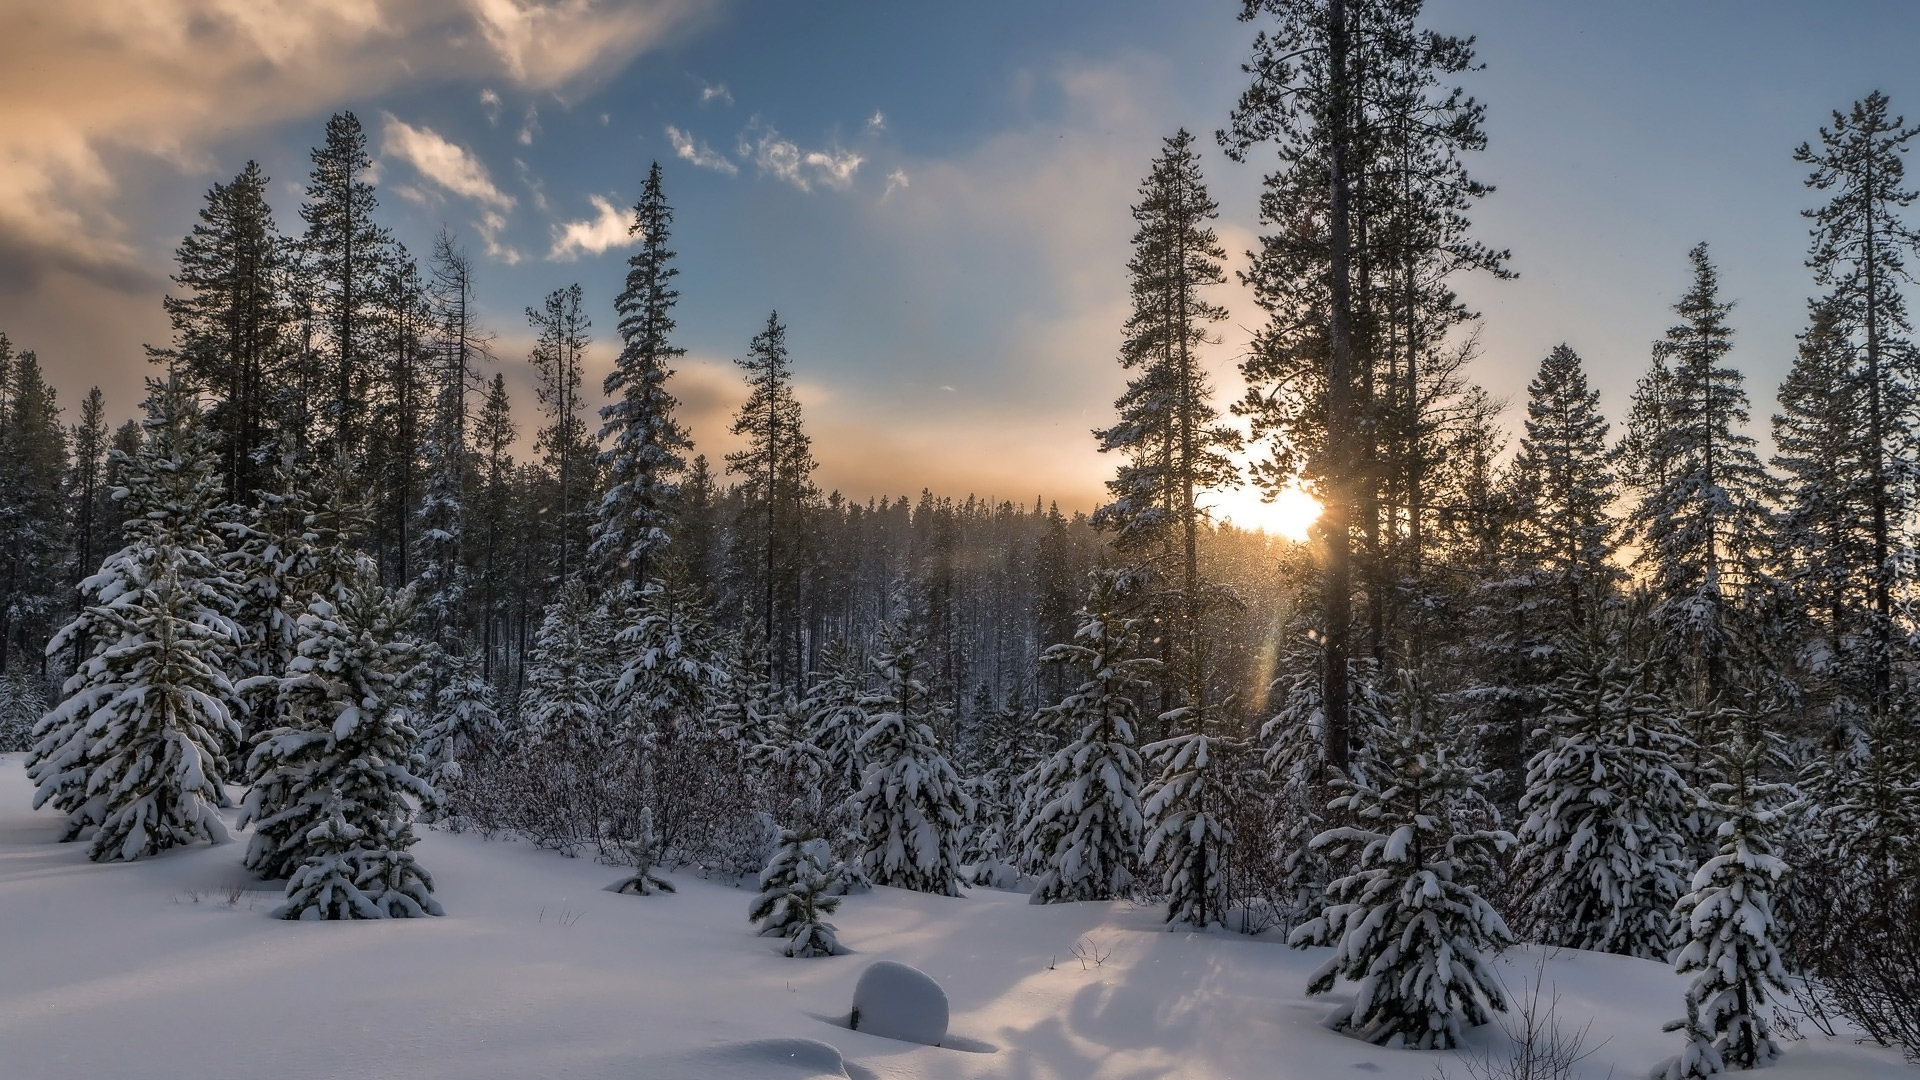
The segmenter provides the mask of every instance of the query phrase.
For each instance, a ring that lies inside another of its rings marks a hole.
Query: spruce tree
[[[1643,489],[1631,519],[1640,548],[1638,562],[1649,577],[1655,603],[1650,616],[1663,632],[1666,655],[1692,677],[1704,702],[1729,689],[1728,672],[1743,648],[1754,647],[1754,629],[1771,587],[1764,563],[1763,539],[1772,533],[1772,520],[1763,501],[1769,480],[1753,448],[1754,439],[1740,430],[1748,415],[1741,373],[1723,363],[1734,333],[1725,321],[1732,305],[1720,299],[1717,275],[1703,243],[1690,251],[1694,282],[1674,308],[1681,319],[1653,349],[1666,371],[1658,404],[1658,427],[1637,466],[1638,474],[1657,482]]]
[[[859,702],[873,721],[856,746],[867,761],[862,786],[853,796],[849,808],[861,835],[860,863],[871,883],[958,897],[961,848],[973,805],[940,749],[933,731],[942,711],[919,678],[919,654],[923,645],[899,626],[884,626],[872,660],[878,685]]]
[[[542,308],[527,308],[527,319],[538,330],[538,338],[529,358],[539,377],[537,396],[550,421],[537,435],[536,447],[542,451],[554,487],[553,526],[557,533],[557,577],[562,584],[570,580],[584,539],[589,495],[596,487],[593,442],[580,415],[582,407],[579,397],[590,321],[582,310],[582,291],[577,284],[549,293]]]
[[[495,679],[494,665],[506,648],[507,575],[511,562],[508,528],[514,463],[509,450],[517,434],[502,373],[495,372],[476,422],[475,439],[479,473],[479,502],[477,518],[480,642],[484,678]]]
[[[1509,833],[1477,827],[1473,808],[1487,779],[1456,759],[1440,739],[1444,724],[1432,694],[1412,671],[1401,671],[1393,702],[1394,728],[1389,744],[1376,749],[1381,765],[1362,774],[1379,776],[1378,783],[1337,781],[1345,791],[1330,807],[1353,823],[1325,831],[1312,843],[1355,860],[1355,871],[1329,885],[1330,904],[1323,915],[1296,927],[1288,939],[1293,946],[1332,945],[1335,953],[1312,975],[1308,993],[1325,993],[1341,977],[1356,983],[1355,1000],[1336,1014],[1330,1026],[1377,1044],[1443,1050],[1460,1045],[1464,1028],[1485,1023],[1506,1005],[1503,991],[1484,953],[1511,943],[1512,937],[1498,913],[1474,890],[1474,879],[1489,872],[1497,853],[1515,842]]]
[[[633,623],[620,631],[614,641],[620,667],[609,698],[623,741],[640,746],[653,737],[701,719],[724,688],[726,674],[721,659],[721,637],[712,624],[708,598],[670,561],[641,591]]]
[[[1773,749],[1748,713],[1732,706],[1721,711],[1725,729],[1714,758],[1724,779],[1706,792],[1712,810],[1719,816],[1719,852],[1694,874],[1690,892],[1676,903],[1673,962],[1677,973],[1695,975],[1686,991],[1687,1019],[1669,1024],[1667,1030],[1683,1030],[1689,1043],[1681,1055],[1656,1068],[1653,1075],[1669,1080],[1716,1076],[1723,1068],[1750,1069],[1774,1064],[1781,1052],[1771,1033],[1773,999],[1789,992],[1778,946],[1780,932],[1773,919],[1772,892],[1787,868],[1772,851],[1784,786],[1762,779]]]
[[[64,686],[65,700],[36,726],[27,772],[36,785],[35,807],[50,803],[68,817],[63,840],[129,811],[128,798],[149,794],[173,807],[166,829],[198,829],[200,798],[224,806],[222,758],[237,740],[230,709],[234,694],[227,678],[243,635],[235,622],[242,584],[220,564],[227,515],[216,458],[188,386],[178,378],[149,382],[145,441],[134,458],[116,458],[125,512],[124,546],[80,585],[83,608],[47,645],[53,655],[86,640],[89,653]],[[161,822],[150,818],[144,838],[127,849],[145,855],[177,841],[160,839]],[[171,795],[145,786],[157,781],[163,768],[170,770]],[[113,857],[109,846],[96,848],[96,857]],[[148,685],[140,679],[172,680]]]
[[[430,877],[408,851],[415,841],[410,822],[415,804],[432,807],[437,799],[433,786],[416,771],[421,764],[409,701],[419,662],[419,647],[406,636],[412,616],[404,594],[397,597],[379,586],[371,565],[364,560],[339,601],[315,598],[300,619],[300,650],[282,684],[282,694],[309,723],[272,731],[255,746],[254,774],[270,773],[286,785],[288,797],[275,815],[254,818],[256,831],[285,837],[277,862],[287,870],[286,903],[275,913],[281,918],[311,920],[441,915]]]
[[[1219,731],[1215,725],[1189,725],[1184,733],[1145,746],[1142,751],[1157,775],[1145,793],[1144,817],[1147,830],[1141,862],[1162,867],[1162,889],[1168,897],[1167,922],[1172,925],[1203,929],[1224,922],[1230,898],[1227,870],[1228,850],[1235,840],[1230,823],[1229,805],[1234,791],[1237,760],[1245,749],[1243,741]]]
[[[805,739],[821,751],[825,767],[822,783],[824,800],[829,807],[838,806],[860,787],[865,763],[857,747],[871,721],[859,703],[866,693],[867,661],[859,648],[844,638],[829,644],[816,671],[814,689],[799,705]]]
[[[1795,161],[1811,166],[1808,187],[1833,193],[1826,206],[1803,212],[1814,224],[1808,263],[1818,285],[1831,290],[1826,300],[1860,358],[1857,420],[1870,549],[1856,572],[1868,582],[1873,622],[1870,669],[1874,707],[1883,708],[1890,692],[1894,661],[1894,533],[1911,513],[1920,492],[1920,442],[1913,429],[1920,408],[1920,363],[1909,340],[1912,330],[1899,284],[1911,280],[1903,258],[1920,247],[1920,235],[1907,226],[1901,216],[1920,194],[1904,188],[1903,154],[1920,127],[1907,128],[1902,117],[1891,116],[1889,98],[1875,90],[1845,113],[1834,111],[1832,128],[1820,128],[1818,148],[1804,142],[1794,153]]]
[[[364,129],[353,112],[340,112],[329,118],[323,144],[311,152],[313,167],[300,214],[308,227],[300,243],[308,302],[319,334],[320,382],[307,390],[319,401],[324,435],[356,461],[363,447],[369,417],[365,409],[375,374],[381,278],[393,256],[391,235],[372,219],[377,203],[369,174],[373,166]]]
[[[582,581],[563,587],[558,598],[546,607],[536,639],[534,655],[527,662],[527,682],[520,705],[520,724],[527,740],[560,750],[565,760],[583,765],[598,765],[598,755],[608,747],[611,734],[604,693],[609,684],[612,629]]]
[[[65,493],[68,465],[66,438],[54,389],[46,382],[35,352],[14,353],[4,335],[0,335],[0,675],[14,663],[25,661],[44,674],[43,647],[57,613],[67,605],[63,567],[69,505]]]
[[[1143,620],[1124,615],[1120,578],[1114,572],[1095,573],[1075,641],[1051,646],[1041,658],[1045,663],[1073,665],[1086,677],[1076,692],[1042,717],[1066,742],[1040,769],[1036,781],[1040,809],[1026,824],[1027,863],[1043,868],[1031,898],[1034,903],[1112,899],[1128,893],[1138,869],[1144,825],[1140,808],[1141,758],[1135,747],[1138,710],[1134,697],[1158,663],[1133,655],[1139,647]]]
[[[478,380],[477,363],[491,358],[491,339],[478,329],[471,259],[444,229],[435,237],[429,291],[432,319],[432,421],[424,442],[426,483],[418,511],[414,565],[419,568],[416,587],[423,639],[444,653],[465,650],[468,627],[468,522],[472,509],[474,463],[469,443],[468,394]],[[443,685],[444,677],[437,672],[432,683],[436,689]]]
[[[663,195],[660,164],[652,163],[629,232],[641,236],[641,248],[629,258],[625,287],[615,301],[623,347],[602,387],[610,403],[602,407],[600,439],[611,441],[600,457],[609,483],[598,509],[590,553],[602,570],[601,579],[610,582],[622,576],[636,589],[650,577],[650,563],[669,543],[678,489],[676,481],[692,443],[685,430],[672,418],[677,402],[667,390],[671,362],[686,352],[669,341],[676,324],[671,313],[679,294],[672,281],[678,275],[668,243],[673,214]]]
[[[1540,735],[1548,742],[1529,762],[1516,861],[1528,926],[1541,944],[1664,959],[1672,933],[1671,914],[1691,871],[1684,845],[1694,798],[1677,765],[1692,749],[1647,653],[1644,627],[1636,613],[1622,618],[1595,618],[1580,640],[1569,642],[1568,672],[1551,688]]]
[[[283,390],[275,385],[283,372],[292,313],[286,294],[291,254],[288,241],[281,236],[266,198],[269,182],[258,163],[251,160],[231,182],[212,186],[198,215],[199,220],[175,251],[177,268],[171,279],[182,291],[163,300],[175,337],[171,347],[152,351],[152,359],[168,363],[212,397],[206,424],[219,438],[220,467],[229,499],[248,506],[261,479],[260,458],[276,440],[277,405]]]
[[[795,618],[800,584],[804,513],[819,494],[812,480],[811,441],[802,428],[800,405],[793,393],[793,379],[784,326],[772,312],[763,331],[752,339],[747,356],[735,361],[745,374],[750,393],[732,422],[731,433],[746,440],[746,448],[726,454],[727,473],[740,475],[741,518],[734,525],[735,563],[743,579],[741,593],[760,623],[773,681],[780,686],[798,674],[787,657],[795,637],[787,623]]]
[[[759,878],[759,893],[750,906],[748,919],[760,925],[760,935],[785,938],[784,955],[796,958],[830,956],[839,951],[835,926],[825,920],[840,904],[841,868],[818,825],[819,807],[797,799],[794,824],[780,828],[775,848]]]

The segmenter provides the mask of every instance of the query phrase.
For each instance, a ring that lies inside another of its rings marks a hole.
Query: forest
[[[1808,303],[1791,373],[1756,416],[1712,250],[1683,237],[1671,254],[1679,298],[1623,416],[1604,417],[1580,355],[1554,347],[1513,410],[1475,383],[1478,317],[1454,291],[1461,275],[1511,276],[1512,255],[1477,240],[1469,216],[1492,189],[1468,168],[1487,140],[1487,107],[1457,87],[1478,67],[1473,40],[1422,28],[1418,2],[1246,0],[1255,38],[1240,99],[1213,134],[1172,133],[1143,161],[1130,232],[1122,394],[1089,436],[1114,464],[1100,506],[926,491],[861,501],[822,488],[794,380],[808,357],[776,312],[740,331],[738,449],[710,461],[675,416],[676,312],[680,279],[668,171],[657,162],[634,184],[626,278],[564,285],[526,306],[532,351],[504,357],[476,311],[473,258],[449,230],[420,259],[382,226],[366,131],[351,111],[326,121],[295,226],[276,221],[258,164],[211,188],[179,244],[142,416],[114,426],[98,388],[67,413],[31,349],[0,336],[0,751],[24,752],[36,796],[100,862],[227,836],[220,811],[238,806],[248,870],[285,885],[287,919],[440,914],[432,877],[410,854],[419,826],[511,837],[630,868],[629,892],[668,888],[661,867],[760,880],[757,915],[798,956],[834,953],[833,897],[881,885],[941,894],[1019,886],[1038,903],[1129,898],[1164,906],[1165,921],[1335,947],[1314,983],[1371,980],[1337,1027],[1378,1043],[1445,1049],[1506,1005],[1483,957],[1519,941],[1664,961],[1692,976],[1669,1076],[1708,1076],[1778,1058],[1776,1004],[1825,1031],[1845,1019],[1879,1041],[1920,1051],[1920,756],[1915,524],[1920,501],[1920,364],[1905,298],[1916,244],[1902,162],[1917,129],[1878,91],[1843,106],[1779,159],[1806,180]],[[1218,337],[1228,261],[1198,147],[1207,137],[1263,178],[1258,204],[1224,211],[1259,233],[1244,275],[1264,319],[1238,367],[1245,394],[1223,398],[1201,355]],[[1323,509],[1306,543],[1215,521],[1205,496],[1238,487],[1311,493]],[[620,348],[596,413],[583,393],[586,350],[597,333]],[[505,366],[536,372],[536,400],[510,401]],[[617,326],[591,326],[585,296],[614,294]]]

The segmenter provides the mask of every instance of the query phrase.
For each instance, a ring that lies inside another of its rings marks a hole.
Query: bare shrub
[[[1473,1051],[1461,1053],[1459,1062],[1469,1080],[1574,1080],[1576,1066],[1606,1044],[1586,1045],[1591,1032],[1591,1019],[1577,1028],[1562,1025],[1559,1015],[1560,996],[1557,988],[1545,992],[1547,952],[1541,952],[1531,979],[1524,981],[1522,994],[1511,995],[1513,1010],[1505,1017],[1495,1020],[1509,1038],[1509,1046],[1503,1051]],[[1438,1080],[1450,1078],[1444,1065],[1435,1073]]]
[[[1920,886],[1908,874],[1835,873],[1826,869],[1793,876],[1793,920],[1787,934],[1787,960],[1799,976],[1793,980],[1797,1016],[1829,1036],[1838,1035],[1842,1018],[1879,1045],[1900,1047],[1909,1061],[1920,1063]]]

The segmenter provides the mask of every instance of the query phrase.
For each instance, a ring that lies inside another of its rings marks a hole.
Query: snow
[[[949,1019],[949,1001],[937,981],[918,969],[895,961],[879,960],[869,965],[855,984],[849,1027],[870,1034],[937,1047],[946,1038]]]
[[[29,810],[31,791],[17,755],[0,759],[0,1079],[89,1080],[100,1077],[316,1080],[355,1075],[460,1080],[848,1077],[852,1080],[1054,1080],[1135,1077],[1428,1080],[1442,1067],[1464,1076],[1458,1055],[1378,1048],[1324,1029],[1321,1023],[1350,989],[1311,999],[1303,989],[1328,949],[1291,950],[1266,937],[1166,932],[1160,909],[1121,902],[1029,906],[1023,894],[976,888],[957,899],[885,888],[847,897],[835,917],[849,955],[794,961],[769,948],[743,916],[750,889],[673,873],[679,892],[638,898],[604,891],[623,871],[519,844],[424,829],[414,852],[432,869],[445,918],[311,924],[270,919],[282,896],[239,866],[244,843],[189,846],[132,864],[90,864],[84,843],[57,844],[61,815]],[[1683,1048],[1683,1037],[1660,1026],[1683,1011],[1684,978],[1651,961],[1559,949],[1545,963],[1564,1023],[1593,1023],[1588,1045],[1605,1042],[1579,1069],[1582,1080],[1637,1077]],[[940,982],[953,1009],[946,1046],[919,1046],[846,1028],[855,980],[877,959],[910,964]],[[1767,1080],[1915,1080],[1896,1052],[1819,1039],[1789,1044]],[[1518,947],[1492,962],[1517,999],[1540,955]],[[1489,1026],[1467,1032],[1467,1051],[1500,1050],[1506,1037]]]

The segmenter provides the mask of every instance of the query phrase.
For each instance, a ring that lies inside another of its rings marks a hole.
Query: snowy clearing
[[[631,1078],[1144,1078],[1148,1077],[1426,1080],[1441,1069],[1465,1077],[1458,1054],[1378,1049],[1321,1028],[1334,1003],[1301,992],[1326,950],[1291,950],[1267,938],[1166,933],[1155,910],[1115,902],[1030,906],[1021,894],[978,889],[957,900],[884,888],[848,898],[834,918],[849,956],[788,960],[744,918],[752,891],[675,873],[677,893],[639,897],[606,892],[621,870],[519,844],[426,830],[416,850],[449,913],[444,918],[295,924],[267,918],[281,897],[238,865],[244,843],[186,848],[132,864],[90,864],[84,843],[57,844],[58,816],[25,810],[32,796],[17,755],[0,759],[0,1078],[7,1080],[194,1077]],[[1564,1025],[1594,1020],[1590,1042],[1606,1041],[1581,1067],[1582,1078],[1636,1078],[1679,1045],[1659,1027],[1681,1010],[1682,980],[1657,963],[1563,951],[1547,963]],[[925,1048],[845,1028],[855,979],[880,958],[911,964],[938,979],[952,1003],[949,1046]],[[1920,1076],[1891,1051],[1818,1040],[1792,1043],[1773,1080],[1863,1080]],[[1510,987],[1532,976],[1537,952],[1518,948],[1500,962]],[[1498,1049],[1505,1037],[1489,1027],[1472,1032],[1472,1048]]]

